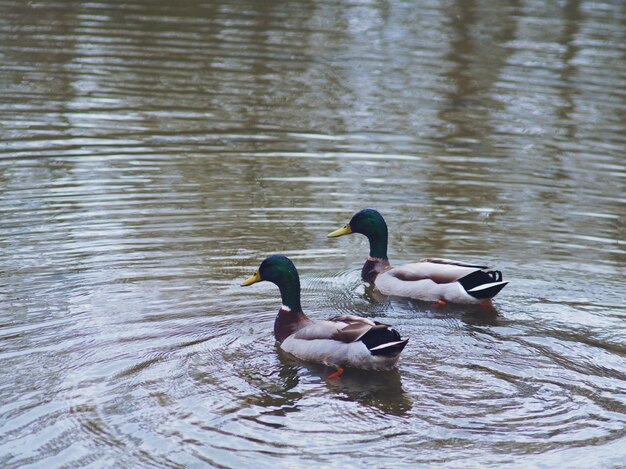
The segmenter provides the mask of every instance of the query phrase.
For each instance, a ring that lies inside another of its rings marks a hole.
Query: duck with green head
[[[302,310],[300,299],[300,285],[298,273],[294,265],[286,256],[274,255],[265,259],[255,273],[241,285],[246,286],[262,281],[268,281],[276,285],[280,291],[282,303],[274,324],[274,334],[282,349],[303,360],[315,362],[334,367],[351,367],[364,369],[385,370],[393,368],[397,363],[401,352],[407,344],[408,339],[402,339],[399,333],[388,325],[353,315],[340,315],[327,320],[315,321],[308,318]]]
[[[349,223],[343,227],[328,234],[332,238],[355,233],[363,234],[369,239],[370,252],[362,270],[362,279],[373,284],[382,294],[406,297],[420,300],[471,304],[486,303],[504,288],[508,282],[502,280],[502,273],[497,270],[489,270],[489,266],[472,264],[437,258],[426,258],[416,262],[397,267],[391,265],[387,256],[388,232],[385,220],[377,210],[365,209],[354,214]]]

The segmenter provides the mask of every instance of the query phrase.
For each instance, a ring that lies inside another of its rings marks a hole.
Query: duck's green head
[[[275,284],[280,289],[283,305],[296,312],[301,311],[300,300],[300,285],[298,273],[294,265],[290,259],[282,255],[272,255],[264,260],[253,275],[243,282],[241,286],[248,286],[261,281],[268,281]]]
[[[349,223],[343,227],[328,234],[328,237],[332,238],[354,233],[359,233],[365,235],[368,239],[370,243],[370,257],[383,259],[387,259],[387,251],[388,233],[387,226],[384,219],[380,213],[373,209],[364,209],[354,214]]]

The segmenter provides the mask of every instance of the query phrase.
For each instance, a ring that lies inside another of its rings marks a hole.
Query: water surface
[[[626,307],[624,302],[626,183],[626,10],[623,2],[459,1],[178,2],[163,0],[116,2],[28,2],[0,0],[0,466],[6,467],[290,467],[307,465],[481,467],[615,467],[626,461]],[[243,289],[239,285],[265,256],[279,251],[290,256],[301,272],[304,310],[315,319],[349,312],[390,322],[411,339],[397,371],[377,374],[348,370],[338,382],[324,379],[332,370],[293,359],[276,348],[271,327],[280,302],[276,288],[266,283]],[[379,295],[360,281],[358,273],[367,253],[366,239],[355,236],[329,240],[325,234],[346,223],[354,210],[375,206],[389,220],[391,260],[399,263],[431,255],[492,263],[513,281],[494,301],[496,313],[464,307],[443,307]]]

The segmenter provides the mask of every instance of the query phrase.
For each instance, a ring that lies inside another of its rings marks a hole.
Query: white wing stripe
[[[491,287],[508,283],[509,282],[491,282],[493,283],[488,283],[480,285],[469,290],[467,291],[470,292],[475,292],[483,290]]]
[[[402,341],[396,341],[383,344],[373,348],[369,349],[371,351],[378,350],[396,345],[401,343],[405,341],[400,340]]]

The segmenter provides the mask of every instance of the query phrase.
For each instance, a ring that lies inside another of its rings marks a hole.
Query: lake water
[[[626,462],[626,3],[622,1],[315,1],[0,1],[0,465],[4,467],[328,467],[617,467]],[[350,312],[394,324],[410,340],[397,371],[373,374],[348,370],[340,380],[325,380],[332,370],[298,361],[276,348],[271,329],[281,300],[273,284],[238,287],[267,255],[280,252],[292,257],[302,276],[304,310],[315,319]],[[368,248],[364,237],[325,238],[364,206],[383,212],[390,227],[390,258],[397,263],[429,256],[486,262],[499,267],[511,282],[494,301],[495,312],[382,297],[358,278]]]

